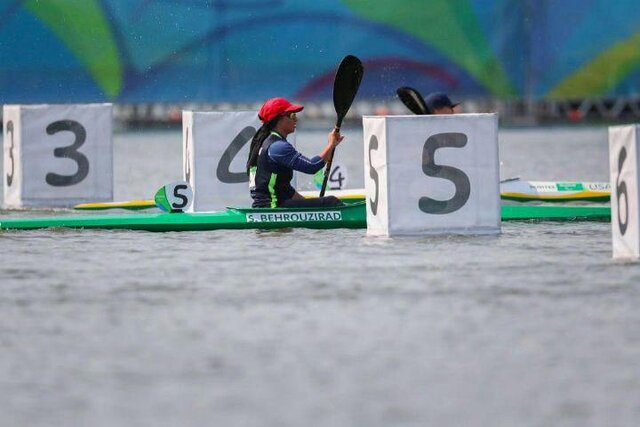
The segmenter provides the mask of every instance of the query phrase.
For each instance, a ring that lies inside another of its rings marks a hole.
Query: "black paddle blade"
[[[351,106],[356,95],[362,79],[364,70],[361,61],[356,57],[352,55],[347,55],[341,62],[335,76],[333,92],[333,99],[334,105],[337,115],[336,127],[339,131],[343,120]]]
[[[341,62],[336,73],[333,90],[333,98],[334,106],[337,116],[335,129],[339,132],[343,121],[354,100],[360,85],[364,71],[362,63],[358,58],[352,55],[347,55]],[[335,151],[335,147],[331,153],[330,157],[325,169],[325,174],[320,192],[320,197],[324,196],[332,164],[333,156]]]
[[[426,115],[431,114],[421,94],[417,90],[410,87],[402,87],[397,90],[397,94],[400,99],[407,108],[415,114],[420,115]]]

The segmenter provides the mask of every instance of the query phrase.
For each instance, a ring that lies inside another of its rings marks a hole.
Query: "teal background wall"
[[[375,100],[391,99],[399,86],[410,85],[424,92],[444,90],[459,98],[574,98],[637,95],[640,91],[640,7],[632,0],[315,0],[5,0],[0,3],[0,102],[233,102],[258,101],[278,94],[303,101],[330,99],[333,71],[343,55],[354,54],[362,59],[367,70],[359,98]]]

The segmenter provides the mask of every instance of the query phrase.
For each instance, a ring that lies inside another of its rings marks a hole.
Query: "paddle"
[[[337,116],[335,130],[339,133],[343,120],[352,104],[361,82],[363,75],[363,66],[360,60],[356,57],[352,55],[347,55],[341,62],[336,73],[333,90],[333,98],[334,106]],[[335,147],[331,152],[329,159],[326,166],[325,173],[319,197],[324,196],[331,169],[333,157],[335,151]]]
[[[397,90],[397,94],[405,106],[411,111],[415,114],[420,115],[426,115],[430,114],[429,108],[427,106],[421,94],[417,90],[410,87],[402,87]]]

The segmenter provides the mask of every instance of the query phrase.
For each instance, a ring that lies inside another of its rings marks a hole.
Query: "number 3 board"
[[[4,135],[4,196],[5,206],[10,208],[31,207],[63,207],[90,201],[112,201],[113,194],[112,104],[86,104],[82,105],[6,105],[3,109]]]

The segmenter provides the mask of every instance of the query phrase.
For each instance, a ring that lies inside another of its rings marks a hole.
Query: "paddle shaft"
[[[324,197],[325,192],[332,165],[333,158],[335,151],[335,147],[331,149],[331,151],[327,163],[324,176],[322,185],[319,197]],[[340,124],[342,123],[336,123],[335,129],[339,136],[340,128]],[[341,122],[343,120],[338,121]]]

